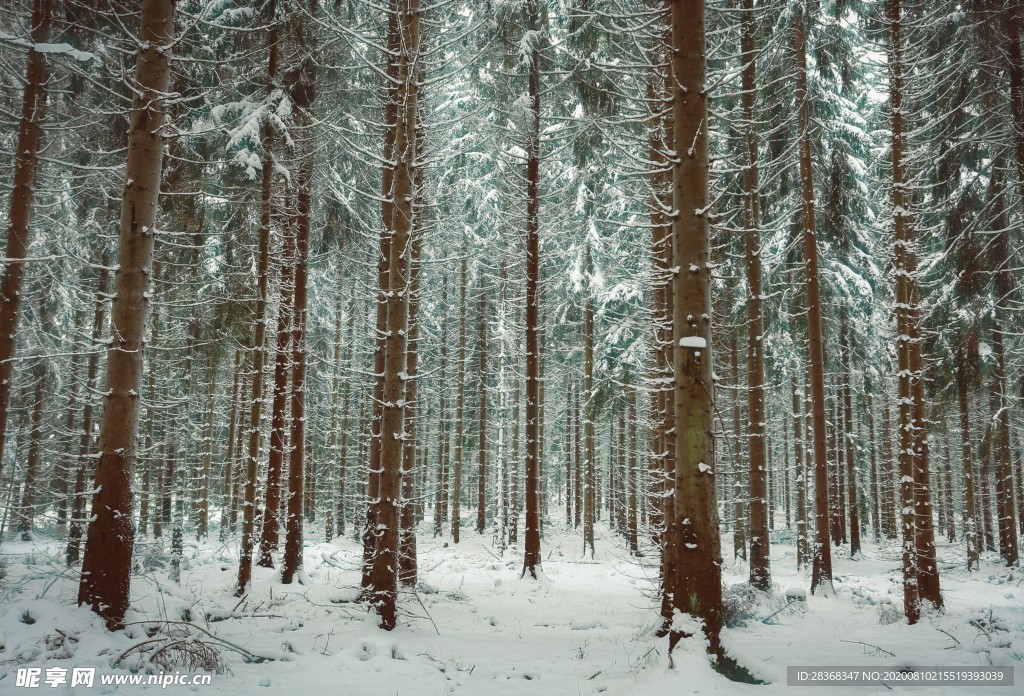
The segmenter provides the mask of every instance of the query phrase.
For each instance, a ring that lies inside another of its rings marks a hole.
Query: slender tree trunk
[[[415,587],[418,578],[415,520],[415,502],[417,495],[424,488],[417,489],[415,482],[416,471],[414,465],[416,452],[417,418],[419,411],[418,391],[419,321],[420,265],[423,228],[422,219],[423,201],[422,170],[417,166],[415,173],[416,208],[413,212],[411,270],[409,309],[409,337],[407,363],[408,379],[405,390],[406,414],[405,439],[403,444],[402,495],[399,570],[399,581],[402,586]],[[415,153],[420,156],[422,144],[421,129],[417,126]]]
[[[801,406],[800,391],[794,378],[791,383],[792,387],[792,401],[795,463],[796,468],[797,518],[797,570],[807,566],[809,549],[807,523],[807,473],[804,465],[805,457],[804,446],[805,442],[802,424],[804,419]]]
[[[305,51],[313,37],[304,20],[305,15],[299,11],[291,25],[292,50],[298,52],[299,69],[296,80],[291,86],[291,97],[295,108],[297,173],[296,188],[294,271],[294,291],[292,303],[291,357],[292,377],[289,465],[285,548],[282,564],[282,584],[290,584],[302,565],[303,517],[305,507],[306,477],[305,387],[307,342],[308,265],[311,219],[311,203],[315,148],[311,131],[313,123],[311,111],[317,88],[315,63]],[[311,0],[309,11],[315,16],[317,9],[317,0]],[[308,476],[313,480],[313,471]]]
[[[582,475],[583,462],[582,449],[582,413],[578,383],[573,383],[575,398],[573,403],[574,409],[574,478],[573,482],[574,492],[574,528],[579,528],[583,518],[583,498]]]
[[[34,382],[32,393],[32,405],[29,428],[29,444],[25,467],[24,483],[20,511],[20,529],[22,541],[31,541],[34,522],[41,454],[43,417],[47,384],[47,370],[43,358],[38,357],[32,375]]]
[[[842,382],[842,388],[844,407],[844,447],[846,463],[850,534],[850,556],[855,557],[861,553],[860,528],[860,519],[858,507],[857,474],[854,452],[853,404],[850,377],[851,354],[853,350],[852,341],[850,337],[846,314],[844,310],[841,322],[843,371]]]
[[[376,335],[374,359],[374,386],[368,460],[368,472],[366,514],[363,536],[363,559],[362,588],[370,589],[376,534],[379,524],[373,516],[379,508],[382,442],[382,424],[384,412],[385,352],[388,327],[387,320],[389,278],[393,239],[395,167],[392,163],[395,157],[400,104],[398,96],[400,76],[399,54],[401,50],[401,32],[398,6],[392,4],[388,14],[386,60],[387,92],[384,117],[383,149],[382,196],[381,202],[382,222],[379,250],[376,307]]]
[[[741,436],[742,428],[741,423],[742,419],[739,392],[739,365],[738,342],[735,333],[730,336],[731,360],[731,379],[733,412],[732,435],[733,450],[732,459],[736,463],[732,488],[734,511],[733,515],[734,549],[734,559],[739,558],[747,561],[746,540],[747,519],[744,490],[739,474],[739,464],[743,459]],[[728,496],[728,484],[726,484],[724,493]]]
[[[628,487],[628,539],[631,555],[639,557],[638,518],[638,488],[636,438],[636,389],[632,387],[629,391],[629,411],[627,419],[631,433],[628,455],[627,483]],[[623,436],[625,433],[625,424],[623,424]],[[626,456],[624,452],[622,456]]]
[[[269,456],[268,460],[261,535],[259,549],[258,565],[267,568],[274,567],[273,554],[278,550],[280,527],[280,513],[282,506],[282,481],[288,428],[287,413],[289,399],[292,325],[293,317],[293,295],[295,282],[296,234],[293,221],[286,221],[280,262],[279,297]]]
[[[439,405],[438,428],[438,449],[437,478],[435,494],[434,525],[434,537],[442,536],[443,526],[447,511],[447,496],[449,481],[447,460],[446,455],[448,438],[447,407],[447,382],[446,378],[447,364],[447,346],[448,340],[447,322],[441,320],[441,332],[438,387]],[[447,282],[442,287],[442,306],[447,307]]]
[[[250,402],[250,393],[253,379],[252,366],[248,357],[243,353],[241,364],[238,423],[236,433],[234,465],[234,474],[231,487],[231,495],[229,519],[229,532],[232,536],[237,532],[238,514],[245,495],[246,472],[243,467],[243,448],[248,430],[245,426],[246,409]]]
[[[242,368],[242,352],[236,348],[232,374],[233,378],[228,425],[227,447],[225,456],[222,507],[219,536],[221,541],[225,541],[228,533],[232,506],[232,493],[234,489],[234,480],[238,475],[235,466],[235,441],[237,425],[240,384],[240,375]]]
[[[810,112],[807,93],[807,66],[803,8],[795,12],[795,39],[797,70],[796,95],[800,144],[800,171],[802,203],[802,220],[806,274],[809,380],[811,388],[811,412],[812,418],[811,443],[813,454],[815,493],[815,538],[812,554],[811,594],[833,595],[831,549],[828,501],[828,461],[826,453],[826,413],[820,295],[814,203],[814,189],[811,153]]]
[[[26,257],[29,245],[29,232],[38,172],[38,156],[42,139],[42,126],[45,115],[48,76],[46,52],[33,49],[28,51],[25,87],[23,93],[22,113],[17,139],[6,246],[5,265],[0,285],[0,479],[2,475],[4,445],[12,390],[15,382],[13,376],[22,287]],[[33,45],[45,44],[49,39],[52,8],[52,0],[33,0],[30,39]]]
[[[572,380],[567,376],[565,385],[566,389],[565,434],[565,498],[566,524],[567,528],[573,526],[573,499],[574,485],[572,460],[573,406],[573,400]]]
[[[486,465],[488,440],[487,435],[487,356],[486,293],[481,290],[481,296],[478,323],[478,338],[480,397],[479,415],[478,480],[477,521],[476,530],[480,535],[486,532],[486,516],[487,470]]]
[[[242,534],[236,596],[243,597],[247,591],[251,578],[255,525],[257,471],[260,452],[260,434],[262,411],[264,371],[266,356],[266,325],[269,319],[267,306],[269,297],[269,267],[271,222],[274,215],[273,186],[275,160],[273,151],[274,136],[271,124],[266,120],[261,128],[262,154],[257,279],[258,289],[255,313],[255,325],[250,396],[251,403],[248,436],[243,507]],[[279,54],[276,0],[271,0],[266,7],[268,23],[268,50],[267,89],[268,95],[276,86]]]
[[[594,355],[594,316],[593,301],[589,296],[586,301],[585,314],[585,355],[584,362],[585,376],[584,429],[585,451],[584,491],[583,504],[584,508],[583,517],[584,530],[583,537],[583,550],[585,555],[589,546],[590,558],[594,557],[595,488],[595,461],[593,383]],[[589,267],[589,249],[587,253]]]
[[[207,394],[206,421],[203,438],[204,450],[200,480],[198,483],[201,490],[198,503],[196,534],[198,540],[207,539],[209,530],[209,506],[211,468],[213,453],[213,437],[215,410],[216,382],[217,368],[217,357],[216,353],[211,357],[210,372]]]
[[[58,539],[66,539],[69,507],[71,500],[70,495],[73,484],[73,468],[70,463],[76,460],[73,452],[76,445],[74,441],[75,425],[77,421],[78,395],[82,353],[77,350],[71,359],[70,374],[68,385],[68,399],[65,426],[67,440],[63,457],[67,463],[61,462],[56,465],[57,485],[57,529]],[[76,315],[75,336],[81,335],[84,316],[80,313]],[[142,534],[146,534],[145,525],[141,524]],[[141,519],[146,519],[139,514]]]
[[[881,540],[880,501],[882,497],[882,493],[879,487],[880,483],[878,472],[878,462],[877,458],[872,385],[870,378],[865,375],[864,389],[866,396],[865,408],[868,428],[868,448],[870,455],[870,484],[872,512],[872,524],[873,540],[877,543]]]
[[[464,448],[465,381],[466,364],[466,300],[468,276],[467,271],[466,250],[464,244],[461,268],[460,293],[459,363],[458,372],[458,392],[456,410],[455,457],[452,508],[452,538],[454,543],[459,543],[460,537],[461,504],[462,490],[462,468]]]
[[[382,629],[392,630],[397,624],[397,590],[399,567],[399,518],[405,409],[405,377],[407,370],[409,299],[411,284],[409,245],[413,218],[412,202],[415,171],[415,144],[416,102],[414,65],[418,55],[419,27],[419,0],[395,0],[391,12],[399,18],[392,26],[400,35],[393,40],[402,46],[398,55],[397,82],[392,85],[390,98],[394,100],[395,128],[393,187],[388,196],[391,202],[392,218],[384,220],[392,235],[386,293],[386,306],[385,363],[380,453],[381,465],[378,495],[371,500],[374,540],[370,571],[370,599],[380,617]]]
[[[527,168],[526,261],[526,427],[525,487],[526,501],[524,563],[522,575],[529,573],[532,578],[537,578],[537,571],[541,564],[539,492],[540,433],[539,346],[538,339],[539,297],[539,210],[540,150],[540,52],[536,39],[531,46],[529,61],[528,94],[530,115],[527,131]],[[527,0],[529,31],[536,37],[540,31],[540,13],[537,0]]]
[[[149,291],[163,150],[164,98],[169,86],[171,45],[174,31],[174,0],[144,0],[140,19],[139,42],[121,221],[118,263],[112,309],[112,341],[109,348],[104,410],[100,426],[99,454],[93,509],[85,548],[78,603],[90,605],[112,631],[122,628],[129,600],[130,569],[134,537],[132,521],[132,476],[137,453],[136,446],[142,378],[145,326],[149,310]]]
[[[755,17],[754,0],[743,0],[743,16],[741,32],[743,109],[746,131],[747,165],[743,173],[744,193],[745,259],[747,283],[747,313],[748,347],[747,353],[749,466],[750,584],[758,590],[771,592],[771,582],[768,523],[765,498],[767,461],[765,446],[763,323],[761,302],[762,290],[760,250],[760,220],[758,162],[758,140],[755,126],[756,70]]]

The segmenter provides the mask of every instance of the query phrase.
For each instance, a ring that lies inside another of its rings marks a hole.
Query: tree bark
[[[107,355],[108,366],[104,409],[100,426],[99,456],[92,516],[85,548],[78,603],[90,605],[112,631],[122,628],[129,600],[130,571],[134,536],[132,521],[132,477],[137,454],[137,438],[146,322],[149,311],[149,291],[163,150],[164,98],[169,86],[171,44],[174,32],[174,0],[143,0],[140,22],[139,43],[119,240],[119,255],[112,309],[112,340]]]
[[[395,0],[391,12],[398,17],[394,27],[401,37],[397,71],[398,80],[393,84],[390,98],[394,100],[395,130],[393,189],[388,193],[393,216],[385,221],[392,237],[386,289],[386,304],[385,363],[380,453],[381,463],[378,495],[371,499],[374,541],[370,572],[370,600],[381,618],[380,628],[391,631],[397,624],[397,592],[399,564],[399,517],[405,409],[405,382],[407,371],[409,296],[411,284],[409,249],[413,216],[412,206],[415,151],[416,96],[412,85],[415,79],[414,65],[418,55],[420,17],[418,0]]]
[[[583,506],[583,551],[586,555],[588,546],[591,558],[594,558],[595,487],[595,461],[593,383],[594,353],[594,317],[593,300],[588,296],[586,300],[585,315],[585,356],[584,360],[585,378],[584,426],[585,460]],[[587,250],[587,264],[589,268],[590,254]]]
[[[288,76],[291,98],[295,108],[295,122],[297,134],[294,138],[297,167],[294,220],[295,236],[294,263],[294,287],[292,303],[291,358],[292,377],[289,464],[285,549],[282,561],[282,584],[290,584],[302,565],[303,519],[305,509],[312,502],[305,499],[307,490],[306,479],[313,480],[312,472],[306,473],[305,388],[307,341],[308,265],[311,219],[311,204],[315,147],[312,134],[313,118],[311,112],[317,89],[316,67],[312,56],[306,52],[314,36],[304,20],[305,14],[298,11],[290,23],[291,46],[296,64]],[[317,0],[311,0],[308,10],[315,17],[317,10]]]
[[[486,532],[487,453],[487,409],[488,405],[487,382],[487,337],[486,314],[486,292],[482,290],[478,318],[478,338],[480,397],[479,414],[478,455],[477,517],[476,530],[480,535]]]
[[[274,169],[274,135],[269,119],[265,119],[261,129],[262,146],[259,237],[258,241],[257,282],[258,291],[255,312],[255,332],[253,344],[252,379],[250,394],[251,403],[247,450],[243,508],[242,534],[236,596],[244,596],[251,579],[256,502],[257,469],[260,450],[260,434],[262,411],[264,371],[266,356],[266,325],[269,318],[267,308],[268,298],[271,222],[274,215],[273,187]],[[268,49],[267,90],[268,94],[276,87],[279,55],[276,0],[271,0],[266,7],[268,26]]]
[[[522,575],[529,573],[535,580],[541,563],[539,491],[540,434],[539,345],[538,338],[539,252],[540,116],[540,51],[536,41],[531,46],[529,58],[528,99],[530,115],[527,131],[527,164],[526,259],[526,337],[526,429],[525,486],[526,502],[524,562]],[[540,13],[537,0],[527,0],[529,30],[536,40],[540,30]]]
[[[844,408],[844,448],[846,463],[846,472],[847,492],[850,533],[850,556],[855,557],[861,553],[860,526],[860,518],[858,506],[857,475],[854,452],[853,405],[850,377],[851,354],[853,350],[846,313],[844,309],[841,320],[841,339],[843,362],[842,389]]]
[[[746,310],[747,314],[748,346],[747,353],[749,466],[750,584],[757,589],[766,592],[771,592],[771,579],[768,522],[765,496],[767,459],[765,450],[764,371],[761,262],[760,257],[760,219],[758,161],[758,139],[755,126],[756,74],[755,12],[753,0],[743,0],[743,16],[741,29],[742,95],[747,159],[743,174],[744,195],[745,259],[747,286]]]
[[[41,145],[47,95],[46,87],[48,80],[46,53],[32,48],[28,52],[22,111],[17,140],[3,276],[0,280],[0,479],[3,474],[3,457],[7,424],[12,390],[14,386],[14,362],[26,255],[29,247],[29,234],[38,170],[38,155]],[[33,0],[30,39],[33,45],[45,44],[49,38],[52,9],[52,0]]]
[[[812,568],[811,593],[833,596],[831,548],[828,501],[829,483],[826,447],[826,412],[821,317],[821,307],[816,234],[813,171],[811,155],[811,122],[807,91],[807,68],[804,11],[802,7],[795,14],[795,43],[797,67],[796,95],[800,144],[799,162],[802,204],[802,222],[806,275],[809,379],[811,390],[811,411],[812,419],[811,442],[813,453],[815,493],[815,539],[812,551]]]
[[[704,0],[680,0],[671,4],[673,82],[673,139],[676,155],[673,165],[673,257],[680,270],[673,280],[674,310],[676,451],[675,509],[678,556],[672,588],[675,608],[701,622],[712,655],[722,653],[719,638],[722,621],[721,557],[715,482],[714,405],[711,342],[711,275],[708,224],[708,114],[706,84],[705,17]],[[670,647],[689,634],[675,625],[670,635]]]
[[[462,468],[464,448],[465,381],[466,365],[466,299],[468,279],[465,242],[464,241],[460,280],[460,315],[459,346],[458,389],[456,409],[455,455],[454,478],[452,489],[452,535],[453,543],[459,543],[460,537],[461,504],[462,490]]]

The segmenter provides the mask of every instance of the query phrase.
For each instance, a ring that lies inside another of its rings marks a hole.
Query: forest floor
[[[979,572],[965,573],[962,544],[941,544],[939,552],[945,612],[926,614],[918,625],[908,626],[901,616],[902,594],[898,545],[865,543],[863,558],[851,561],[840,546],[834,550],[836,596],[786,603],[787,590],[807,590],[807,572],[796,573],[792,533],[782,529],[771,534],[775,598],[746,599],[736,588],[746,581],[746,562],[732,562],[731,537],[724,538],[726,598],[735,607],[722,639],[730,654],[766,685],[732,683],[709,667],[701,640],[683,639],[668,662],[666,640],[652,635],[658,620],[655,557],[631,558],[620,539],[599,523],[595,559],[583,557],[581,536],[552,523],[544,535],[542,580],[521,579],[522,551],[513,547],[499,557],[489,537],[465,528],[459,546],[423,534],[419,538],[420,587],[403,595],[401,625],[389,634],[378,629],[374,616],[355,603],[361,547],[350,537],[306,546],[302,584],[281,586],[274,570],[256,568],[251,593],[241,601],[233,595],[238,555],[237,543],[186,543],[180,584],[170,581],[168,556],[150,541],[139,543],[140,565],[133,578],[130,624],[124,632],[110,635],[88,609],[75,607],[77,579],[63,568],[61,545],[42,534],[36,542],[4,541],[0,585],[0,695],[32,692],[15,684],[17,668],[42,668],[39,689],[49,693],[104,693],[160,690],[167,694],[198,693],[211,689],[238,694],[427,695],[734,694],[890,694],[1019,694],[1024,673],[1024,573],[986,557]],[[787,666],[875,668],[1017,666],[1017,687],[949,686],[787,686]],[[101,685],[101,676],[125,675],[159,651],[169,662],[166,674],[185,673],[181,660],[220,662],[224,672],[212,674],[211,685]],[[46,668],[97,668],[94,687],[46,686]]]

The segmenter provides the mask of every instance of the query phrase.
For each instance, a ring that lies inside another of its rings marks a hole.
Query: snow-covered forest
[[[6,232],[0,291],[0,692],[223,688],[244,693],[433,694],[783,693],[800,670],[839,670],[807,693],[1012,693],[977,676],[1024,662],[1024,588],[1017,541],[1024,528],[1024,0],[141,0],[9,0],[0,7],[0,220]],[[842,684],[853,670],[878,670],[858,687]]]

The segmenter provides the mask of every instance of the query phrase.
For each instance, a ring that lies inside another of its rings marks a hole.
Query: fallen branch
[[[861,641],[839,640],[843,643],[857,644],[861,645],[867,648],[872,648],[877,652],[874,654],[882,653],[891,657],[895,657],[895,653],[889,651],[879,646],[867,643]]]

